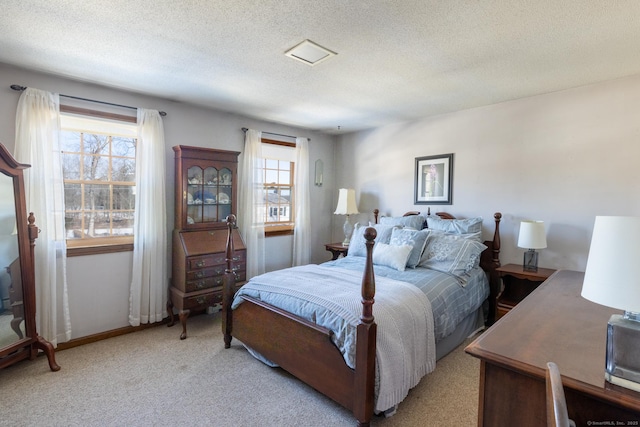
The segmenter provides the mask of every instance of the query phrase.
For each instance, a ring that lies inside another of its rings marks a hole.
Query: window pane
[[[94,237],[106,237],[110,235],[110,223],[109,212],[104,210],[86,214],[88,219],[85,224],[85,227],[88,229],[87,234]]]
[[[110,209],[109,185],[93,185],[87,184],[85,186],[84,209],[91,210],[101,210]]]
[[[265,167],[271,169],[277,169],[278,167],[278,160],[269,159],[265,159]]]
[[[113,201],[112,210],[133,210],[135,207],[135,193],[134,191],[135,187],[131,186],[121,186],[113,185]]]
[[[265,170],[265,178],[264,182],[265,184],[278,183],[278,174],[277,170]]]
[[[62,131],[60,138],[60,147],[63,152],[81,152],[81,139],[82,135],[80,132]]]
[[[288,171],[290,170],[291,162],[281,160],[280,162],[279,160],[279,169]]]
[[[81,184],[64,184],[65,206],[65,211],[73,211],[80,210],[82,205],[82,199]]]
[[[96,154],[109,155],[109,135],[90,133],[83,134],[84,138],[84,144],[83,146],[84,152],[91,154]]]
[[[114,212],[111,214],[112,222],[112,234],[119,236],[133,235],[134,212],[130,211],[131,212]]]
[[[101,156],[92,156],[85,156],[83,161],[84,165],[84,174],[83,178],[86,180],[101,180],[106,181],[109,177],[109,158]]]
[[[79,212],[72,213],[68,212],[65,215],[65,219],[66,239],[76,239],[82,237],[82,214]]]
[[[290,172],[288,171],[280,171],[278,175],[278,182],[281,184],[287,184],[291,183],[290,176]]]
[[[291,199],[291,187],[280,187],[280,193],[281,197],[287,201],[290,201]]]
[[[81,179],[80,168],[80,162],[81,156],[78,154],[69,154],[63,153],[61,157],[62,157],[62,161],[63,175],[64,179],[72,180],[76,180]]]
[[[135,182],[135,159],[129,158],[112,158],[112,180],[116,181]]]
[[[111,154],[114,156],[118,156],[135,157],[135,139],[131,138],[120,137],[114,136],[112,139],[112,149]]]

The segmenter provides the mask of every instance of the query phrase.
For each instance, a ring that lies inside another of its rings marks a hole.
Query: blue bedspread
[[[381,276],[410,283],[416,286],[424,292],[431,303],[434,319],[436,342],[452,333],[460,321],[479,308],[489,295],[489,283],[485,272],[479,267],[473,270],[464,287],[455,276],[437,271],[419,267],[412,269],[408,268],[404,271],[398,271],[392,268],[374,264],[374,273],[376,277]],[[352,270],[363,271],[365,257],[349,256],[336,260],[323,263],[324,266],[332,266]]]

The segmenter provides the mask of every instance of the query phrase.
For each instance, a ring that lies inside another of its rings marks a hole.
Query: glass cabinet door
[[[223,167],[220,171],[218,190],[218,217],[220,221],[225,221],[226,217],[232,213],[232,175],[231,170]]]
[[[210,167],[202,168],[198,166],[191,166],[187,172],[187,224],[200,224],[224,221],[228,215],[232,213],[232,171],[227,168],[218,169],[214,167]]]

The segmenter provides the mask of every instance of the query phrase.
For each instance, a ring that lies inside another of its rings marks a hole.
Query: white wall
[[[310,191],[312,209],[311,220],[314,231],[311,238],[312,262],[321,262],[329,259],[329,253],[325,251],[323,244],[330,241],[332,213],[335,207],[334,152],[334,137],[307,130],[275,124],[165,99],[144,96],[129,92],[125,92],[0,64],[0,142],[13,152],[15,136],[15,114],[20,93],[10,89],[10,85],[17,84],[58,93],[136,107],[143,107],[165,111],[169,114],[163,118],[166,144],[167,238],[170,243],[174,219],[174,159],[172,145],[187,145],[238,151],[243,151],[244,139],[243,127],[282,134],[312,138],[309,146],[311,166],[318,159],[322,159],[325,165],[325,181],[323,187],[311,186]],[[127,326],[128,320],[129,288],[132,264],[132,252],[68,258],[68,282],[72,328],[72,339]],[[272,269],[290,266],[292,241],[291,236],[267,239],[266,248],[267,266]],[[170,251],[166,254],[170,270],[171,261]],[[309,173],[311,184],[314,175],[313,166]]]
[[[483,216],[486,239],[493,228],[493,212],[500,211],[503,215],[501,226],[503,263],[521,263],[523,250],[516,246],[520,219],[545,220],[548,248],[540,251],[539,266],[584,271],[595,215],[640,215],[639,183],[640,177],[640,75],[584,87],[482,107],[342,136],[336,149],[337,185],[357,188],[360,212],[369,212],[378,206],[384,214],[399,215],[412,209],[426,212],[428,205],[414,205],[415,157],[454,153],[453,205],[431,205],[431,212],[446,211],[461,217]],[[339,222],[333,222],[334,239],[340,236]]]

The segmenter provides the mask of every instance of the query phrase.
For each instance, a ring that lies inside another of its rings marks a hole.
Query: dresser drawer
[[[187,281],[184,290],[186,293],[212,288],[219,290],[221,290],[223,285],[223,275],[212,277],[191,281]]]
[[[215,292],[208,293],[192,296],[188,296],[183,299],[183,309],[193,309],[204,308],[218,304],[222,303],[222,291],[213,291]]]
[[[242,282],[246,281],[246,266],[243,265],[241,269],[234,270],[235,280],[237,282]]]
[[[225,260],[225,253],[215,253],[201,256],[187,258],[187,270],[194,270],[201,269],[218,265],[222,265],[224,270]]]
[[[195,257],[191,257],[187,258],[187,270],[196,270],[209,267],[216,266],[222,266],[223,272],[226,265],[226,253],[216,253]],[[232,259],[232,262],[235,263],[245,262],[246,256],[246,251],[240,251],[235,253]]]
[[[225,265],[219,265],[209,268],[205,268],[197,270],[189,271],[186,274],[186,280],[189,281],[203,279],[210,277],[223,275],[225,271]]]
[[[222,291],[214,289],[191,292],[192,293],[186,293],[172,286],[170,290],[172,306],[179,310],[203,309],[216,304],[221,304],[222,300]]]

